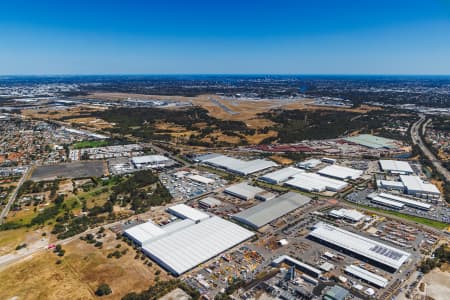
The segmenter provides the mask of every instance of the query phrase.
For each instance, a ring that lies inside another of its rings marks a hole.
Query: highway
[[[31,167],[28,167],[26,171],[24,173],[15,189],[11,195],[8,202],[5,207],[2,211],[0,215],[0,226],[4,221],[4,220],[8,214],[13,204],[16,199],[18,192],[20,188],[25,181],[28,176],[31,169]]]
[[[436,158],[434,154],[431,152],[423,142],[419,133],[419,130],[423,129],[422,133],[424,133],[426,126],[431,120],[426,121],[426,117],[423,115],[421,115],[419,120],[412,125],[410,134],[413,142],[416,145],[418,145],[424,154],[433,164],[437,171],[445,177],[446,181],[450,182],[450,172],[442,164],[440,160]]]

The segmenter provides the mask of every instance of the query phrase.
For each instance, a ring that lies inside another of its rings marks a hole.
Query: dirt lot
[[[94,291],[100,283],[107,283],[113,291],[111,295],[102,297],[102,299],[119,299],[131,291],[140,291],[147,288],[153,283],[157,269],[161,272],[159,276],[160,280],[166,280],[169,276],[155,264],[151,267],[143,264],[148,260],[135,259],[136,252],[123,242],[115,239],[115,234],[106,230],[107,236],[101,239],[103,243],[103,248],[99,249],[81,240],[76,240],[62,247],[66,252],[65,256],[61,258],[51,251],[37,254],[32,258],[13,265],[4,270],[0,274],[0,281],[2,285],[0,292],[0,299],[9,299],[16,296],[22,299],[95,299]],[[108,253],[118,250],[122,251],[128,247],[128,252],[120,258],[107,258]],[[58,259],[63,261],[59,264],[55,264]],[[120,244],[120,248],[115,247]]]
[[[436,300],[442,300],[449,299],[448,296],[450,293],[450,271],[442,271],[436,268],[424,276],[423,280],[421,281],[425,283],[425,292],[421,294],[431,297]]]
[[[106,172],[106,167],[104,161],[85,161],[79,162],[54,165],[42,166],[38,166],[33,172],[30,180],[39,181],[53,180],[57,178],[71,178],[94,177],[98,177],[104,175]]]

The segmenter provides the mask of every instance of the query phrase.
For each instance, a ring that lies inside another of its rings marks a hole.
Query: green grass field
[[[94,140],[92,141],[85,141],[77,142],[71,145],[71,148],[76,149],[88,148],[101,147],[110,145],[110,141],[106,140]]]

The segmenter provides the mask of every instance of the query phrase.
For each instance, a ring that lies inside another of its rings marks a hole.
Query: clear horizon
[[[18,0],[0,3],[0,36],[2,43],[0,50],[0,72],[1,76],[61,75],[263,75],[314,76],[318,75],[381,76],[448,76],[450,68],[450,0],[416,1],[392,1],[382,0],[374,2],[344,0],[340,1],[322,0],[314,2],[288,0],[284,1],[264,0],[254,3],[233,0],[225,2],[195,1],[130,1],[82,0],[75,2]]]

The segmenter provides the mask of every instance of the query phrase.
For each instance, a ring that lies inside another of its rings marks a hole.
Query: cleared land
[[[31,259],[17,263],[0,272],[0,281],[2,285],[0,292],[0,299],[9,299],[13,297],[19,297],[19,299],[95,299],[94,293],[99,284],[106,283],[110,286],[113,292],[111,295],[103,297],[102,299],[119,299],[131,291],[141,291],[151,285],[157,276],[162,280],[166,280],[169,276],[155,264],[148,266],[143,263],[148,260],[135,259],[136,252],[124,242],[116,240],[113,232],[104,232],[108,234],[103,240],[103,246],[101,250],[81,240],[76,240],[62,247],[67,252],[63,258],[50,251],[37,254]],[[128,249],[127,253],[118,258],[107,258],[108,254],[115,251],[122,251]],[[61,264],[56,264],[57,259],[61,259]],[[116,248],[119,243],[121,248]]]
[[[84,161],[82,162],[78,162],[63,164],[43,166],[39,166],[34,169],[31,176],[31,180],[38,181],[42,181],[53,180],[59,178],[72,178],[95,177],[103,176],[106,172],[105,162],[101,161]]]
[[[450,294],[450,273],[447,271],[443,271],[437,268],[425,275],[422,281],[425,285],[425,290],[422,294],[432,298],[430,299],[441,300],[448,299],[448,295]]]

